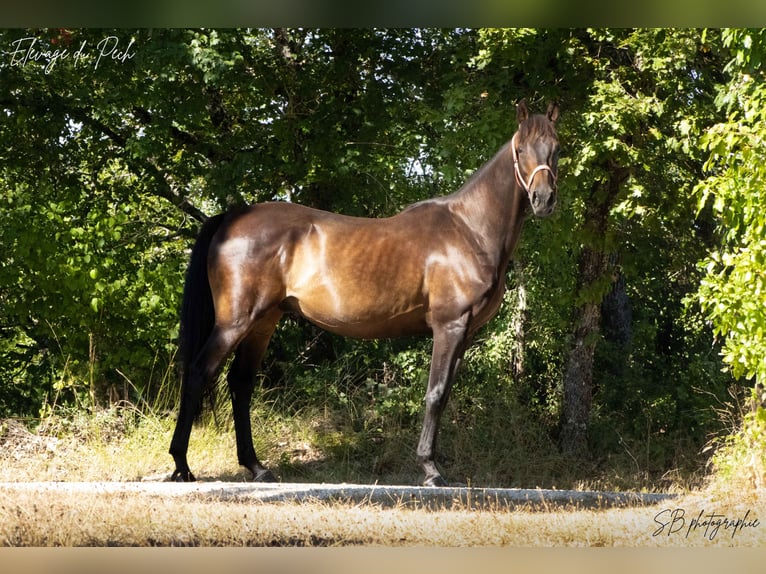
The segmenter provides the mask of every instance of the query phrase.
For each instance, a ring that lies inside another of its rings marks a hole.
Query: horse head
[[[546,217],[553,212],[557,199],[557,179],[559,148],[559,142],[555,127],[559,114],[558,104],[551,102],[545,114],[530,115],[524,99],[517,106],[518,129],[511,142],[511,150],[517,184],[527,193],[533,212],[537,217]]]

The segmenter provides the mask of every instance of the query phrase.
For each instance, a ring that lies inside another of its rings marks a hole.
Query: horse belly
[[[419,300],[419,296],[406,297],[401,290],[397,293],[383,293],[377,288],[365,288],[364,283],[352,285],[345,289],[336,284],[317,283],[302,289],[290,291],[286,303],[287,309],[301,315],[321,328],[340,335],[362,338],[387,338],[423,334],[427,334],[429,329],[426,319],[425,304]]]

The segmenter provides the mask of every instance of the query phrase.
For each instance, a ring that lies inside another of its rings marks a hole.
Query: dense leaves
[[[720,243],[702,264],[706,273],[697,295],[707,315],[714,323],[716,332],[725,336],[724,359],[736,377],[756,378],[761,384],[766,384],[766,109],[765,71],[766,37],[763,31],[736,30],[724,32],[724,41],[735,53],[729,67],[733,77],[718,93],[718,103],[727,113],[725,120],[711,127],[701,141],[710,154],[707,166],[712,175],[699,184],[700,210],[710,208],[720,222]]]
[[[35,415],[55,401],[91,405],[124,399],[152,399],[176,385],[173,371],[178,304],[188,252],[201,220],[236,204],[277,199],[358,215],[386,216],[419,199],[453,191],[513,134],[514,104],[523,97],[537,110],[555,98],[562,106],[561,207],[551,220],[528,222],[510,274],[506,305],[469,352],[455,394],[456,417],[481,430],[495,408],[520,408],[555,440],[566,412],[566,376],[583,377],[591,391],[584,409],[591,452],[604,456],[641,447],[646,467],[674,465],[675,445],[690,441],[693,455],[715,428],[712,408],[732,381],[721,370],[720,348],[734,376],[764,378],[764,276],[763,33],[737,30],[391,30],[275,29],[269,30],[15,30],[1,31],[0,100],[0,291],[0,415]],[[379,417],[397,417],[403,425],[416,420],[428,366],[428,341],[360,342],[338,339],[292,318],[280,325],[268,356],[263,387],[277,386],[287,401],[367,402]]]

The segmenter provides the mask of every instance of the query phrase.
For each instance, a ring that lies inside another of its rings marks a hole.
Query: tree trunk
[[[609,267],[614,270],[613,274],[614,280],[612,288],[601,303],[601,326],[604,341],[608,346],[608,352],[604,359],[604,367],[612,380],[622,380],[628,368],[631,352],[633,333],[631,300],[627,292],[625,277],[620,270],[616,255],[612,255],[609,262]]]
[[[511,350],[511,374],[515,382],[519,382],[523,376],[524,372],[525,336],[525,328],[527,309],[527,294],[523,266],[519,261],[513,261],[513,272],[516,284],[515,290],[516,298],[516,306],[513,312],[511,323],[511,331],[513,335],[513,344]]]
[[[583,302],[575,309],[573,339],[563,378],[563,398],[560,443],[563,453],[582,457],[588,454],[588,428],[593,396],[593,357],[600,331],[601,305],[606,293],[599,285],[611,270],[608,243],[609,214],[622,184],[629,174],[629,170],[610,163],[607,170],[609,177],[593,184],[585,216],[586,235],[590,241],[581,251],[578,262],[577,299]]]
[[[616,254],[612,254],[609,259],[609,267],[614,270],[612,289],[605,297],[602,303],[602,327],[604,331],[604,338],[616,344],[623,352],[628,350],[633,339],[632,326],[632,307],[630,298],[627,293],[625,277],[619,269],[619,263]]]
[[[598,335],[601,315],[600,302],[588,301],[575,310],[575,323],[573,344],[568,359],[564,375],[563,388],[564,395],[561,446],[564,453],[572,455],[582,455],[587,454],[588,425],[592,403],[592,376],[593,358]],[[606,265],[606,259],[601,251],[586,247],[581,254],[579,264],[579,279],[583,286],[590,286],[603,276]]]

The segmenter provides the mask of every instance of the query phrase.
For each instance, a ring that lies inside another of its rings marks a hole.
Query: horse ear
[[[523,98],[517,105],[516,111],[517,121],[519,124],[527,119],[529,115],[529,113],[526,102]]]
[[[559,116],[559,110],[560,112],[559,106],[557,102],[551,102],[548,107],[547,112],[547,117],[551,122],[556,123]]]

